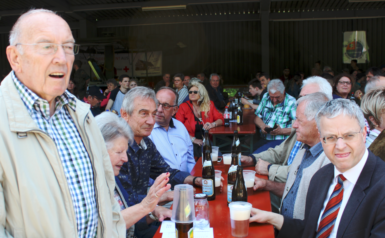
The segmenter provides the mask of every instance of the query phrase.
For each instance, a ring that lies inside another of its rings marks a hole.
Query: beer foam
[[[220,187],[221,178],[217,177],[215,177],[215,187]]]
[[[241,209],[243,210],[235,210],[233,209],[238,209],[238,207],[236,207],[232,209],[234,210],[230,210],[230,216],[232,220],[241,221],[248,220],[250,217],[250,209],[244,210],[243,206]]]
[[[245,182],[246,187],[249,188],[253,187],[254,185],[254,179],[246,179]]]
[[[223,160],[224,164],[231,164],[231,154],[223,154]]]

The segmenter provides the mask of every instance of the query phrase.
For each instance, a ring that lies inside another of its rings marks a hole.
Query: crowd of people
[[[119,82],[113,79],[107,81],[107,88],[104,92],[96,86],[87,86],[90,78],[82,69],[81,61],[74,60],[79,48],[66,21],[52,11],[40,9],[29,11],[20,16],[10,32],[10,43],[6,51],[12,70],[1,83],[0,92],[1,121],[0,134],[2,138],[0,165],[0,237],[152,237],[163,219],[171,217],[170,203],[174,196],[172,189],[176,184],[189,184],[198,187],[202,186],[202,178],[190,174],[201,152],[204,132],[224,124],[223,110],[231,99],[223,89],[220,75],[213,73],[207,78],[202,72],[193,77],[178,73],[172,76],[166,72],[153,89],[141,86],[127,75],[119,75]],[[307,79],[302,72],[292,76],[289,69],[284,69],[282,77],[272,80],[267,73],[260,72],[248,84],[249,98],[242,98],[241,102],[255,109],[255,126],[261,131],[261,137],[255,144],[255,152],[241,157],[242,166],[254,166],[258,174],[267,175],[268,179],[255,178],[254,189],[271,191],[272,213],[253,208],[251,222],[270,223],[276,228],[278,237],[383,237],[385,233],[385,191],[383,131],[385,127],[385,75],[383,69],[371,68],[364,73],[352,60],[352,72],[342,72],[334,77],[334,72],[327,65],[322,72],[318,61]]]

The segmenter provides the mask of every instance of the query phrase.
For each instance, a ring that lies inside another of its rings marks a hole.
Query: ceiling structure
[[[264,11],[269,13],[269,21],[342,19],[367,18],[377,18],[385,16],[385,1],[371,0],[303,0],[296,1],[280,0],[180,0],[176,1],[158,0],[140,0],[134,1],[124,0],[13,0],[2,0],[0,8],[0,33],[9,32],[10,28],[21,13],[31,8],[47,8],[58,12],[70,25],[74,29],[79,29],[81,20],[92,23],[96,28],[127,26],[207,22],[246,21],[259,21],[261,17],[260,12]],[[145,10],[149,8],[171,8],[172,10]],[[174,10],[172,8],[183,8]]]

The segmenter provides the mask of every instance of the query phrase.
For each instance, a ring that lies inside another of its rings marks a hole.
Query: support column
[[[270,58],[269,49],[270,51],[269,42],[269,24],[270,4],[270,0],[262,0],[260,1],[261,31],[261,53],[262,71],[270,74]]]

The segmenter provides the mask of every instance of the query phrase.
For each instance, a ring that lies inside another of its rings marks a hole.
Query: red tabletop
[[[209,133],[213,135],[222,134],[231,134],[231,136],[234,132],[234,130],[238,130],[238,134],[252,134],[256,133],[256,126],[254,122],[255,115],[254,113],[254,109],[244,109],[243,112],[244,120],[243,125],[238,125],[235,123],[230,123],[230,127],[221,126],[213,128],[209,130]]]
[[[216,199],[213,201],[209,201],[210,213],[209,212],[210,220],[210,225],[214,230],[214,237],[225,237],[232,237],[231,232],[230,218],[229,209],[227,205],[227,178],[228,166],[221,163],[214,165],[215,170],[221,170],[223,176],[225,180],[224,185],[223,192],[219,194],[216,194]],[[248,202],[251,203],[253,207],[268,211],[271,211],[270,196],[269,191],[259,191],[252,194],[248,196]],[[265,224],[251,223],[249,230],[249,237],[266,238],[274,238],[274,229],[272,225]],[[196,164],[194,168],[191,172],[192,175],[198,176],[202,176],[202,163],[200,158]],[[157,238],[161,238],[160,227],[154,237]],[[255,167],[244,167],[244,169],[248,169],[253,170]],[[267,176],[256,175],[261,178],[267,179]],[[197,188],[197,193],[202,192],[201,188]]]

